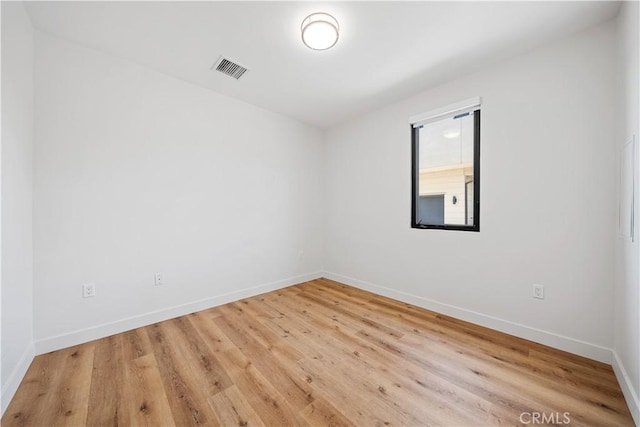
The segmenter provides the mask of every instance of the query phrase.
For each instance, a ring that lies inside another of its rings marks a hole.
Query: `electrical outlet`
[[[545,298],[544,293],[544,285],[533,284],[533,297],[537,299],[543,299]]]
[[[159,286],[164,285],[163,274],[164,273],[155,273],[154,276],[154,286]]]
[[[87,284],[83,284],[82,286],[83,294],[83,298],[88,298],[93,297],[96,295],[95,284],[91,283]]]

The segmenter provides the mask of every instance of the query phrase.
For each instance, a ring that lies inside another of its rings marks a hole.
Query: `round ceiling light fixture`
[[[331,48],[337,43],[339,35],[339,25],[336,19],[332,16],[326,13],[318,12],[310,15],[305,18],[302,23],[301,28],[302,41],[308,48],[315,50],[326,50]]]
[[[444,137],[450,139],[456,138],[461,135],[459,134],[461,133],[459,129],[448,129],[442,133]]]

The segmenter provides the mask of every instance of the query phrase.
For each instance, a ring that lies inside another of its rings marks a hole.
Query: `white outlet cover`
[[[533,297],[537,299],[544,299],[545,297],[545,292],[544,285],[540,285],[534,284],[533,287]]]
[[[163,274],[164,273],[155,273],[154,276],[154,286],[160,286],[164,285]]]
[[[91,283],[87,284],[83,284],[82,286],[83,294],[83,298],[87,298],[94,297],[96,293],[95,288],[95,284]]]

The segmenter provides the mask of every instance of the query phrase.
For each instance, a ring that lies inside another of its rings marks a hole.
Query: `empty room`
[[[480,426],[515,425],[640,426],[640,290],[639,3],[635,1],[475,2],[1,1],[1,17],[1,314],[1,422],[3,426]]]

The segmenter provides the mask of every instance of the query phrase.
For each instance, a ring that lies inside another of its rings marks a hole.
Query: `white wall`
[[[326,145],[326,207],[325,266],[331,277],[462,318],[602,360],[610,360],[612,343],[614,244],[613,236],[616,217],[616,153],[614,141],[614,26],[611,22],[440,86],[328,131]],[[481,208],[480,233],[410,229],[410,205],[411,169],[409,117],[476,96],[482,96],[481,161]],[[546,300],[532,299],[532,284],[546,285]]]
[[[34,104],[33,81],[34,31],[22,4],[17,2],[2,2],[2,68],[1,161],[2,237],[1,241],[2,251],[1,271],[2,295],[1,328],[2,332],[1,355],[1,378],[2,390],[1,407],[3,413],[33,358],[32,271],[32,196],[33,112]]]
[[[141,325],[315,277],[322,267],[322,132],[287,118],[164,75],[151,70],[38,32],[36,38],[35,88],[36,92],[36,131],[34,191],[35,336],[37,353]],[[82,299],[81,283],[96,283],[97,297]],[[153,287],[153,273],[164,272],[165,286]]]
[[[640,424],[640,359],[640,320],[639,316],[640,304],[640,278],[638,273],[640,261],[640,252],[638,248],[638,231],[634,243],[621,237],[616,237],[616,270],[614,312],[614,340],[613,344],[614,356],[613,365],[636,423]],[[635,136],[637,153],[640,152],[640,139],[639,122],[640,110],[638,105],[640,97],[638,83],[640,74],[639,65],[639,11],[638,2],[623,2],[617,21],[617,71],[616,76],[619,112],[616,117],[616,146],[619,153],[623,145]],[[636,204],[635,216],[636,230],[640,223],[640,210]],[[638,197],[638,161],[636,157],[636,201]]]

